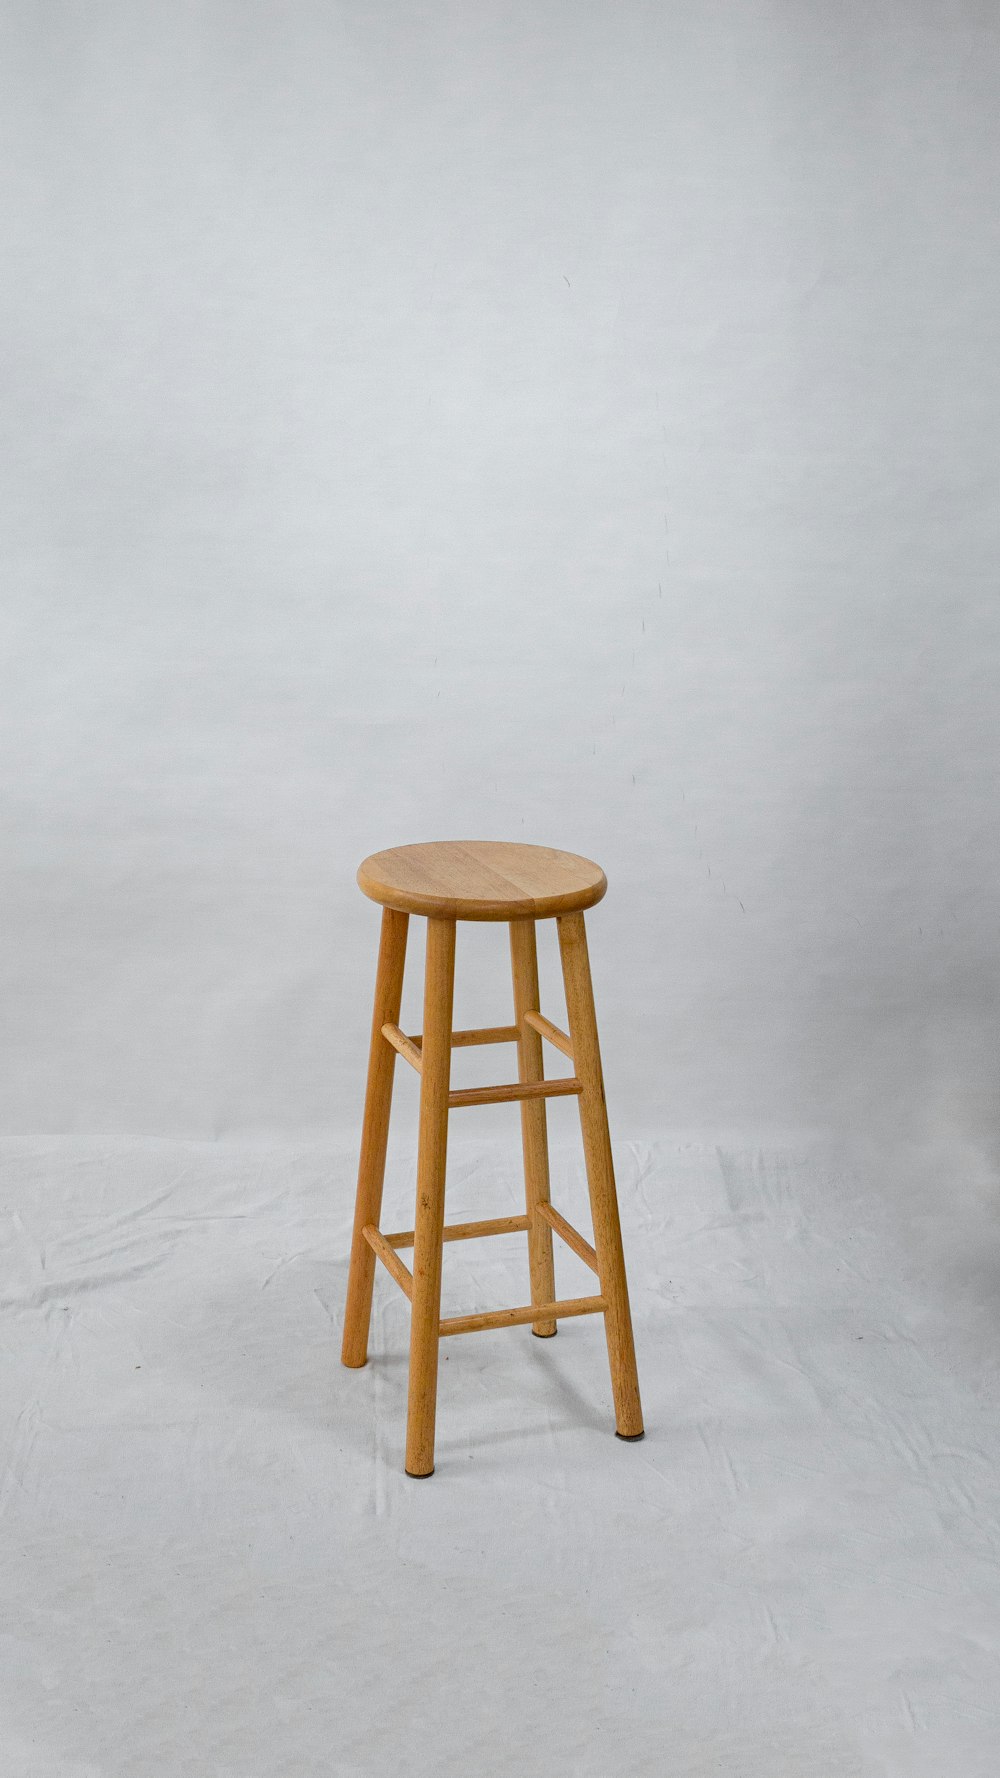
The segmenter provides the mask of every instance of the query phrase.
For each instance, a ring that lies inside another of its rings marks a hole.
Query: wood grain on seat
[[[600,902],[608,886],[601,867],[581,856],[541,846],[497,841],[442,841],[391,848],[366,858],[356,875],[360,887],[370,899],[398,911],[436,918],[479,921],[545,918],[582,911]]]

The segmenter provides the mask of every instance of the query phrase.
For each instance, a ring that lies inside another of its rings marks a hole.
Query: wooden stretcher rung
[[[393,1023],[386,1023],[381,1026],[382,1035],[392,1046],[418,1073],[422,1073],[422,1054],[420,1048]]]
[[[451,1047],[466,1047],[519,1041],[520,1033],[516,1025],[499,1027],[456,1030],[451,1033]],[[413,1036],[409,1040],[415,1047],[422,1050],[422,1034]]]
[[[580,1094],[582,1090],[580,1081],[574,1077],[560,1079],[546,1080],[455,1090],[449,1093],[448,1102],[449,1107],[497,1103]]]
[[[529,1225],[527,1215],[523,1215],[444,1226],[443,1241],[471,1239],[508,1233],[526,1231]],[[383,1240],[393,1249],[412,1247],[414,1240],[414,1230],[382,1235]]]
[[[371,1224],[362,1229],[364,1238],[409,1300],[412,1302],[413,1284],[413,1276],[383,1235]]]
[[[573,1047],[569,1036],[539,1012],[528,1010],[523,1015],[524,1022],[568,1057],[573,1060]]]
[[[439,1336],[487,1330],[573,1316],[604,1312],[607,1306],[604,1296],[572,1299],[442,1319],[439,1324]]]
[[[560,1236],[564,1241],[592,1271],[599,1274],[599,1269],[596,1251],[576,1229],[548,1202],[541,1202],[536,1205],[536,1211]]]

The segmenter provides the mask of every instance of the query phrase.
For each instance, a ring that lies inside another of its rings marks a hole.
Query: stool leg
[[[456,922],[432,917],[427,921],[427,938],[414,1248],[406,1460],[406,1473],[418,1478],[433,1474],[444,1214]]]
[[[352,1245],[342,1347],[342,1363],[354,1369],[366,1364],[375,1261],[375,1254],[361,1235],[365,1225],[379,1226],[396,1052],[381,1035],[382,1024],[399,1022],[408,922],[408,915],[386,908],[383,913],[376,983]]]
[[[601,1291],[607,1303],[605,1322],[617,1431],[624,1438],[640,1438],[643,1427],[625,1268],[584,919],[581,912],[557,918],[558,930],[575,1072],[582,1085],[579,1106]]]
[[[521,1101],[521,1118],[532,1304],[555,1301],[552,1229],[536,1213],[536,1205],[550,1201],[546,1107],[543,1099]],[[510,921],[510,939],[515,1019],[519,1028],[518,1053],[519,1081],[537,1081],[543,1078],[543,1047],[540,1035],[522,1022],[525,1011],[540,1012],[535,925],[533,919]],[[549,1338],[558,1332],[555,1319],[533,1322],[532,1333]]]

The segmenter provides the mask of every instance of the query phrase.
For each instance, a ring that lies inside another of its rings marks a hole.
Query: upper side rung
[[[422,1073],[422,1054],[419,1045],[405,1035],[395,1023],[388,1022],[382,1025],[381,1034],[391,1045],[418,1073]]]
[[[541,1013],[530,1009],[523,1014],[524,1022],[572,1060],[574,1053],[570,1037]]]

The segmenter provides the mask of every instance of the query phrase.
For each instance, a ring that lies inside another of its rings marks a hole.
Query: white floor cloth
[[[1000,1766],[997,1354],[1000,1350],[1000,1251],[992,1183],[969,1168],[861,1168],[811,1149],[759,1152],[676,1141],[617,1153],[648,1436],[634,1445],[614,1439],[600,1320],[564,1321],[556,1341],[535,1341],[526,1327],[452,1340],[442,1346],[436,1476],[418,1483],[402,1475],[408,1309],[380,1269],[369,1367],[349,1373],[337,1361],[354,1172],[348,1151],[46,1139],[3,1147],[2,1694],[0,1769],[11,1778],[601,1778],[995,1778]],[[454,1310],[525,1301],[523,1236],[446,1248],[445,1299]],[[510,1146],[452,1147],[449,1219],[517,1210],[516,1121]],[[554,1200],[587,1228],[577,1149],[556,1152]],[[408,1155],[393,1163],[385,1222],[408,1226]],[[562,1248],[557,1279],[565,1295],[588,1289],[590,1275]]]

